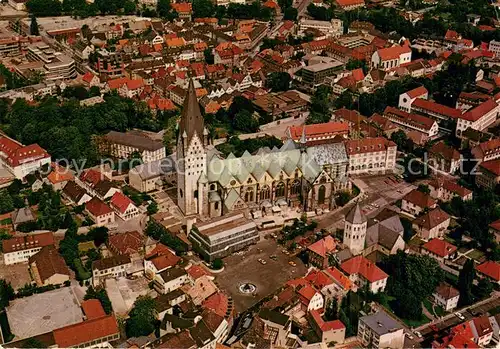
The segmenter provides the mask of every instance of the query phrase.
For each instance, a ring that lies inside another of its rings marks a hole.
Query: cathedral
[[[253,155],[246,151],[240,158],[230,154],[225,158],[211,143],[196,96],[194,85],[191,79],[183,107],[177,143],[177,164],[178,205],[185,216],[199,216],[209,218],[219,217],[235,211],[244,211],[261,214],[268,214],[273,208],[302,207],[305,212],[317,209],[332,209],[335,205],[335,194],[341,191],[351,191],[351,185],[347,174],[349,162],[345,147],[342,143],[323,144],[310,147],[306,146],[305,133],[298,143],[288,139],[281,148],[262,148]]]

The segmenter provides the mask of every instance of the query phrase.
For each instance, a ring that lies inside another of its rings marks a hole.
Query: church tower
[[[344,233],[343,238],[343,242],[349,249],[353,255],[358,255],[364,250],[365,246],[366,235],[367,227],[367,218],[363,213],[358,203],[348,212],[345,218]]]
[[[177,193],[178,205],[185,216],[195,215],[201,213],[204,198],[203,196],[204,188],[202,187],[207,185],[205,181],[199,181],[200,177],[206,177],[206,147],[208,144],[208,133],[204,126],[204,122],[197,99],[193,80],[191,79],[189,83],[188,91],[183,106],[179,128],[176,153],[177,157],[177,183],[178,189]]]

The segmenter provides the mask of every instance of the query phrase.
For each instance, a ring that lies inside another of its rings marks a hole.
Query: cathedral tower
[[[358,202],[348,213],[345,218],[345,224],[344,229],[343,242],[349,249],[353,255],[358,255],[364,250],[365,246],[366,235],[367,227],[367,219],[360,208]]]
[[[177,156],[177,179],[178,193],[177,191],[178,205],[185,216],[200,214],[203,206],[203,186],[207,184],[200,183],[199,179],[204,176],[206,169],[206,147],[208,144],[208,133],[204,126],[204,122],[197,99],[193,80],[191,79],[189,83],[188,91],[183,106],[178,135],[176,152]]]

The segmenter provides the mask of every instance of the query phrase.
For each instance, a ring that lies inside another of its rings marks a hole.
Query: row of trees
[[[184,242],[177,237],[171,233],[162,225],[158,223],[151,219],[149,221],[145,230],[145,234],[149,236],[174,250],[178,253],[184,253],[187,251],[187,247]]]
[[[273,136],[268,136],[256,138],[241,140],[236,136],[232,136],[228,141],[217,146],[216,148],[220,151],[226,156],[232,153],[237,157],[242,156],[245,151],[253,153],[259,149],[264,147],[268,147],[271,149],[275,147],[279,148],[284,144],[281,140]]]
[[[58,0],[29,0],[26,4],[28,11],[37,17],[58,16],[65,14],[83,17],[95,16],[101,14],[136,14],[139,9],[134,1],[130,0],[96,0],[92,3],[88,3],[84,0],[63,0],[62,2]]]

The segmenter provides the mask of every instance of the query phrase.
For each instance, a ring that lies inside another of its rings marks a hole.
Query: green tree
[[[236,114],[233,121],[233,128],[236,130],[241,131],[245,133],[252,133],[257,131],[259,126],[258,121],[250,111],[246,110],[242,110]]]
[[[362,68],[364,73],[366,74],[368,70],[368,68],[365,61],[364,60],[350,59],[346,65],[346,69],[351,70]]]
[[[321,123],[328,122],[331,117],[331,106],[330,97],[332,93],[332,88],[328,86],[320,85],[316,90],[311,100],[310,109],[310,115],[306,121],[308,124]]]
[[[475,276],[474,261],[468,258],[459,274],[458,283],[458,290],[460,293],[459,306],[466,306],[471,304],[474,302],[473,287],[473,283]]]
[[[217,270],[219,270],[223,268],[224,264],[222,260],[223,259],[218,258],[213,261],[212,261],[211,265],[212,269]]]
[[[284,18],[285,20],[289,20],[296,21],[298,16],[298,11],[296,8],[292,7],[287,7],[284,11]]]
[[[159,16],[162,17],[167,17],[171,10],[171,4],[170,0],[158,0],[157,7],[157,11]]]
[[[3,279],[0,279],[0,310],[4,309],[9,305],[10,301],[14,299],[15,293],[10,283]]]
[[[13,200],[11,196],[7,190],[0,190],[0,213],[5,213],[10,212],[14,210],[14,205]]]
[[[332,297],[330,301],[327,304],[325,311],[324,317],[326,321],[330,321],[338,319],[338,305],[337,298],[333,297]]]
[[[210,0],[193,0],[193,6],[192,4],[193,12],[193,17],[198,18],[213,17],[215,13],[215,8],[213,4]]]
[[[106,314],[111,314],[112,310],[112,304],[109,298],[105,289],[103,288],[98,288],[94,289],[93,286],[89,286],[86,293],[84,297],[84,300],[95,299],[99,300]]]
[[[158,212],[158,206],[156,202],[154,201],[153,201],[148,205],[147,209],[147,213],[148,215],[152,215]]]
[[[98,247],[103,244],[104,244],[108,241],[109,233],[109,229],[105,227],[97,227],[90,229],[90,230],[87,234],[87,238],[95,242],[93,243]]]
[[[266,81],[267,88],[268,87],[269,88],[274,92],[285,91],[289,90],[290,86],[291,78],[290,74],[286,72],[274,72],[270,74],[269,75]]]
[[[31,35],[35,35],[38,36],[39,34],[39,30],[36,18],[34,15],[32,15],[31,20],[30,27],[30,31]]]
[[[132,310],[130,311],[128,320],[126,322],[126,331],[127,337],[136,337],[145,336],[151,334],[155,329],[156,318],[155,315],[155,303],[153,299],[148,296],[139,296],[134,303]]]
[[[424,184],[419,184],[417,190],[421,192],[426,194],[430,194],[430,190],[428,185]]]
[[[204,54],[205,62],[208,64],[214,64],[214,56],[211,49],[209,48],[208,48],[204,50]]]
[[[477,285],[475,294],[479,299],[483,299],[489,297],[491,297],[490,296],[494,289],[493,284],[486,278],[480,278]]]

